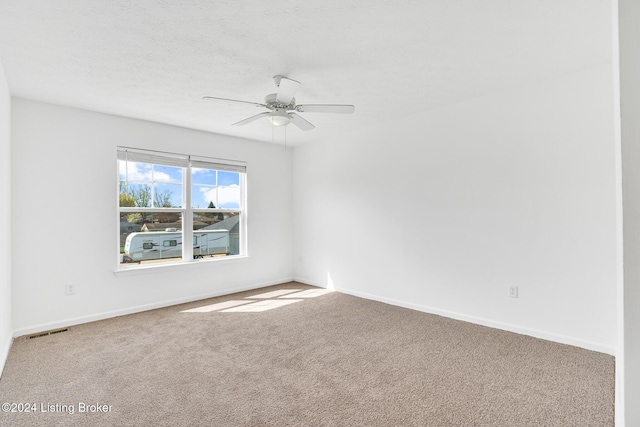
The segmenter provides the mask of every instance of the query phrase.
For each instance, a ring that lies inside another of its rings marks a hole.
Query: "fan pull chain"
[[[287,151],[287,128],[288,127],[284,126],[284,150]],[[274,125],[272,125],[272,143],[275,143],[275,130],[276,126]]]

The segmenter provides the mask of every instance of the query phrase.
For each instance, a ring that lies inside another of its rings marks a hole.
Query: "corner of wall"
[[[12,342],[12,300],[11,237],[11,203],[2,203],[0,207],[0,232],[3,238],[0,244],[0,377],[7,360]],[[10,160],[11,148],[11,96],[2,64],[0,61],[0,200],[11,200],[11,164]]]

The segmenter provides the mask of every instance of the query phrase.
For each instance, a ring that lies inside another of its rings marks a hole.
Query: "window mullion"
[[[220,171],[216,170],[216,188],[215,186],[216,192],[215,190],[216,197],[216,201],[215,206],[218,207],[219,207],[219,172]]]
[[[240,199],[241,197],[240,205],[241,209],[240,222],[239,226],[240,232],[239,247],[240,253],[245,254],[247,253],[247,235],[246,231],[247,225],[247,220],[246,185],[247,187],[246,178],[246,174],[240,174]]]
[[[192,207],[191,184],[191,165],[183,168],[183,179],[182,204],[183,208],[182,229],[182,236],[183,240],[182,251],[182,255],[183,261],[189,261],[193,260],[193,218]]]
[[[184,210],[181,208],[148,208],[126,207],[119,207],[119,211],[122,212],[148,212],[152,213],[161,212],[168,212],[172,213],[177,212],[181,212]]]
[[[156,165],[152,163],[151,168],[151,193],[150,191],[151,196],[150,205],[152,208],[156,207],[154,202],[155,198],[155,169]]]

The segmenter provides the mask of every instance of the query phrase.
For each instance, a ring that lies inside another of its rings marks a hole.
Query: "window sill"
[[[183,261],[164,264],[132,266],[125,268],[118,268],[112,272],[117,277],[122,277],[156,273],[177,270],[181,270],[187,268],[193,268],[193,266],[198,266],[242,262],[248,260],[248,255],[236,255],[234,256],[222,257],[210,259],[202,259],[187,261]]]

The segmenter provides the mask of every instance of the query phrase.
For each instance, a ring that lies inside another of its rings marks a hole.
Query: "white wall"
[[[277,146],[148,122],[106,115],[14,98],[12,114],[12,223],[14,232],[13,251],[13,327],[17,335],[172,303],[291,280],[292,219],[291,152]],[[114,276],[116,241],[116,145],[248,161],[248,235],[249,259],[243,260],[206,263],[135,276],[118,277]],[[68,282],[76,285],[76,295],[65,296],[64,287]]]
[[[0,236],[4,236],[0,242],[0,374],[5,363],[11,343],[12,332],[11,271],[11,203],[10,172],[11,168],[10,157],[10,145],[11,99],[2,64],[0,62],[0,202]]]
[[[623,337],[623,402],[624,417],[628,426],[640,425],[640,362],[640,296],[640,205],[640,110],[640,53],[637,48],[640,37],[640,3],[636,0],[624,0],[619,2],[620,92],[621,108],[622,165],[624,256],[624,281],[623,298],[624,308],[622,333]]]
[[[294,278],[311,284],[332,285],[345,292],[615,354],[616,342],[616,217],[612,69],[608,65],[553,80],[417,114],[330,141],[296,148],[294,155]],[[519,285],[519,299],[507,297],[509,284]]]

